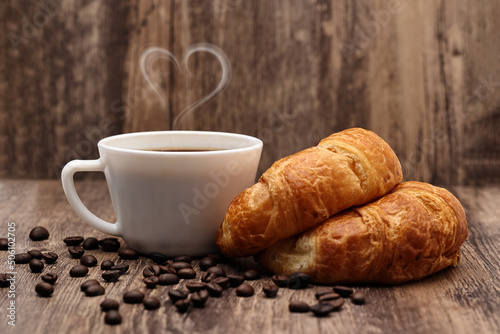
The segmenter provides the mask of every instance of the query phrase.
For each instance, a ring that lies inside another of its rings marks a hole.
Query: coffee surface
[[[165,152],[202,152],[213,151],[217,151],[226,150],[223,148],[174,148],[166,147],[164,148],[143,149],[140,149],[144,151]]]

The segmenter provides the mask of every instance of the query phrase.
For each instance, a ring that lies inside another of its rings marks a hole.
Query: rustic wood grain
[[[454,268],[450,268],[417,282],[395,286],[363,286],[355,287],[367,293],[367,304],[359,306],[347,302],[341,311],[320,319],[309,314],[292,314],[287,309],[289,300],[301,300],[314,304],[314,292],[321,287],[311,286],[304,290],[280,289],[277,299],[265,299],[261,293],[262,285],[271,280],[266,276],[257,281],[250,282],[257,290],[253,298],[237,298],[233,289],[226,290],[220,298],[210,298],[204,309],[191,309],[187,314],[179,314],[168,299],[167,290],[184,286],[185,281],[173,287],[160,286],[150,292],[142,285],[142,268],[151,261],[143,256],[138,261],[125,261],[132,267],[117,283],[102,283],[106,289],[105,296],[85,297],[78,287],[85,279],[94,278],[101,280],[99,268],[91,268],[86,278],[71,278],[67,271],[79,261],[70,257],[62,238],[73,235],[104,237],[78,219],[69,206],[58,181],[22,181],[0,181],[0,238],[6,234],[8,222],[16,222],[16,251],[21,252],[35,249],[56,251],[60,259],[52,266],[47,266],[41,274],[31,274],[27,265],[16,265],[16,328],[7,325],[6,308],[9,299],[5,288],[0,289],[0,332],[5,333],[216,333],[254,332],[263,333],[463,333],[497,333],[500,328],[500,301],[498,293],[500,289],[500,227],[497,222],[500,214],[500,187],[481,188],[457,187],[450,189],[462,202],[466,210],[469,226],[469,236],[463,247],[461,264]],[[100,181],[77,181],[77,188],[84,201],[92,211],[104,219],[112,221],[114,216],[105,183]],[[163,304],[158,310],[148,311],[141,305],[127,305],[121,299],[124,292],[136,288],[159,298]],[[119,300],[123,323],[115,327],[105,325],[99,303],[107,297]],[[49,298],[39,298],[33,290],[42,273],[56,272],[59,276],[53,296]],[[29,230],[38,225],[46,226],[52,235],[47,241],[35,242],[28,239]],[[230,273],[239,272],[255,265],[249,258],[222,265]],[[85,252],[94,255],[101,261],[107,259],[120,261],[116,253],[106,253],[96,250]],[[0,250],[0,273],[7,270],[7,253]]]
[[[186,50],[195,43],[210,43],[223,50],[231,61],[232,77],[229,86],[217,97],[186,116],[179,124],[180,129],[229,131],[255,135],[265,143],[259,174],[279,158],[316,144],[323,137],[348,127],[360,126],[372,129],[388,141],[401,159],[406,179],[453,185],[486,185],[500,182],[500,141],[497,129],[500,125],[500,21],[500,2],[484,0],[439,1],[383,0],[369,1],[315,0],[307,1],[263,0],[169,1],[147,0],[63,2],[26,39],[22,32],[50,0],[36,2],[6,0],[0,4],[0,12],[5,19],[0,23],[2,54],[0,58],[0,177],[57,178],[63,165],[71,159],[92,159],[97,157],[96,143],[100,138],[123,132],[171,129],[174,116],[213,89],[221,75],[220,66],[213,56],[200,53],[189,59],[190,74],[183,65],[177,71],[169,61],[158,61],[153,69],[152,80],[161,90],[166,109],[146,83],[139,69],[139,57],[148,46],[161,46],[170,50],[181,63]],[[21,37],[13,48],[12,33]]]

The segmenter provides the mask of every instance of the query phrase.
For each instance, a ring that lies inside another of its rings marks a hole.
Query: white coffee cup
[[[96,160],[75,160],[68,163],[62,171],[62,184],[69,203],[82,220],[98,230],[111,235],[120,236],[125,240],[128,246],[144,254],[158,252],[168,256],[184,254],[195,256],[199,256],[216,251],[215,240],[216,232],[232,199],[245,189],[254,183],[263,145],[261,140],[245,135],[220,132],[188,131],[160,131],[123,134],[102,139],[98,144],[100,158]],[[102,171],[105,175],[116,217],[116,223],[109,223],[92,214],[83,204],[76,191],[73,177],[75,172]],[[191,151],[152,151],[164,148]],[[192,151],[204,149],[209,151]]]

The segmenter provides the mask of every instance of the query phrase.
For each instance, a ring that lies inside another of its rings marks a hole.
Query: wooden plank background
[[[210,43],[224,50],[231,64],[232,76],[227,89],[211,101],[182,119],[178,128],[238,132],[260,137],[265,143],[259,174],[279,158],[313,145],[331,133],[354,126],[372,129],[389,142],[401,160],[406,178],[446,185],[482,185],[500,182],[500,88],[500,2],[492,0],[422,1],[402,0],[364,0],[254,1],[232,0],[204,1],[114,0],[104,1],[43,0],[39,1],[12,0],[0,2],[0,178],[57,178],[64,164],[73,159],[93,159],[98,157],[96,142],[103,137],[124,132],[169,129],[176,114],[212,90],[217,84],[221,74],[220,66],[212,55],[199,53],[189,59],[190,74],[183,66],[175,72],[170,62],[160,61],[154,68],[153,80],[160,88],[169,110],[163,110],[160,101],[145,81],[139,69],[139,57],[148,46],[160,46],[169,49],[181,63],[184,52],[194,43]]]

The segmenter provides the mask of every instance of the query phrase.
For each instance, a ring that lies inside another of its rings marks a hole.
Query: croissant
[[[460,247],[468,236],[466,216],[460,202],[447,190],[424,183],[409,181],[396,186],[393,191],[382,198],[364,206],[347,210],[330,218],[320,225],[301,234],[278,242],[256,256],[255,260],[275,273],[289,274],[299,271],[309,274],[313,282],[327,284],[348,283],[371,283],[394,284],[420,279],[447,267],[457,265],[460,259]]]
[[[322,222],[332,215],[352,206],[361,205],[383,196],[402,181],[402,172],[400,163],[396,155],[387,143],[373,132],[359,128],[352,128],[333,134],[322,140],[317,146],[309,148],[275,162],[261,177],[257,183],[240,194],[231,202],[216,236],[216,243],[221,253],[228,257],[243,257],[253,255],[280,240],[304,231]]]

